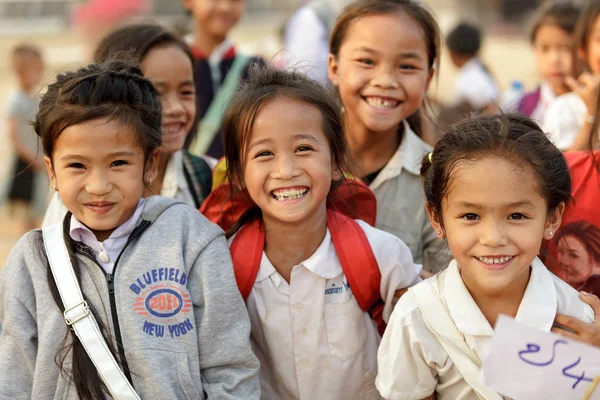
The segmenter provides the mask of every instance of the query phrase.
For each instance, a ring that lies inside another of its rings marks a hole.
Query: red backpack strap
[[[366,235],[358,223],[352,219],[336,211],[329,209],[327,213],[327,223],[336,252],[343,270],[353,294],[362,310],[369,313],[376,323],[382,336],[385,329],[385,323],[382,316],[384,304],[380,291],[381,275],[378,264]]]
[[[238,232],[234,238],[230,247],[230,252],[232,257],[234,272],[238,288],[245,302],[249,295],[256,280],[264,248],[265,240],[265,232],[261,225],[261,220],[256,220],[251,223],[244,225]]]

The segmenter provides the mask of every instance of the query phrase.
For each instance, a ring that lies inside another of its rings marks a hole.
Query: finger
[[[570,76],[568,76],[565,78],[565,82],[567,85],[572,91],[577,92],[579,89],[579,82],[574,78]]]
[[[561,314],[557,314],[555,318],[555,322],[572,330],[579,333],[585,330],[589,325],[589,324],[577,318],[570,316]]]
[[[578,81],[580,85],[588,85],[592,82],[594,77],[591,73],[585,72],[578,77]]]
[[[600,320],[600,298],[593,294],[588,293],[584,291],[580,291],[579,294],[580,299],[592,307],[593,310],[595,315],[595,322]]]
[[[577,335],[557,327],[552,327],[551,332],[563,337],[566,338],[577,341],[582,342],[581,338]]]

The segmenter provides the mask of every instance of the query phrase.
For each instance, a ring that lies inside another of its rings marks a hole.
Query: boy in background
[[[33,129],[32,123],[38,110],[39,100],[35,96],[39,87],[44,71],[44,63],[40,50],[32,45],[23,44],[14,48],[11,55],[12,68],[17,78],[17,89],[9,96],[6,126],[7,132],[14,149],[15,157],[8,193],[9,208],[12,215],[20,220],[24,233],[39,225],[39,221],[45,209],[47,200],[47,181],[42,153],[38,139]]]
[[[234,92],[242,81],[247,79],[252,64],[264,64],[263,60],[257,57],[250,57],[236,52],[235,46],[228,37],[230,30],[237,24],[245,9],[245,0],[183,0],[183,5],[192,15],[194,19],[194,31],[191,45],[196,61],[194,74],[196,91],[196,121],[199,129],[191,131],[185,146],[195,155],[208,155],[218,159],[224,156],[224,151],[220,129],[223,115],[229,103]]]

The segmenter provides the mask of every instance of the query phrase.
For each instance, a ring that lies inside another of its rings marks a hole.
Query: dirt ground
[[[49,35],[0,37],[0,106],[3,110],[7,95],[13,87],[13,77],[8,66],[10,50],[15,43],[26,42],[36,43],[43,49],[48,68],[46,82],[51,82],[54,74],[58,71],[75,67],[81,64],[86,54],[86,48],[81,44],[79,36],[73,32]],[[483,58],[493,72],[503,88],[507,88],[513,79],[519,79],[530,89],[537,80],[532,52],[526,40],[521,38],[491,37],[484,44]],[[244,53],[261,54],[269,60],[280,48],[278,32],[282,21],[281,17],[266,17],[262,16],[239,26],[233,33],[232,37]],[[0,266],[2,265],[11,248],[21,235],[18,222],[11,218],[0,200]],[[433,95],[442,100],[450,100],[452,91],[452,83],[455,71],[449,64],[447,55],[443,54],[440,70],[430,89]],[[3,127],[0,131],[0,196],[9,177],[12,154]]]

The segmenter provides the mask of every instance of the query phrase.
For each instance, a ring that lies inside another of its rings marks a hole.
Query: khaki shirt
[[[418,137],[404,120],[404,134],[399,148],[370,186],[376,197],[378,205],[376,227],[393,234],[401,239],[410,249],[415,262],[423,265],[425,270],[435,273],[445,268],[450,260],[449,253],[445,242],[437,237],[430,223],[425,207],[425,200],[420,170],[422,157],[430,153],[433,149]]]

